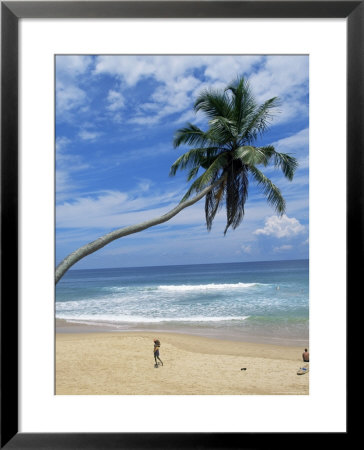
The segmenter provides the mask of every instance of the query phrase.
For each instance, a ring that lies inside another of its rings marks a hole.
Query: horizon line
[[[268,260],[244,261],[221,262],[211,263],[202,263],[180,264],[171,264],[157,265],[135,266],[109,267],[95,268],[73,269],[69,269],[68,272],[72,272],[90,270],[104,270],[127,269],[147,268],[168,267],[173,267],[194,266],[209,265],[232,264],[244,264],[257,263],[272,262],[305,261],[309,261],[309,258],[297,258],[299,259],[292,258],[294,259]]]

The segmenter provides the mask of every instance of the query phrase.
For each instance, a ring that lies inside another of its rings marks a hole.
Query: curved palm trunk
[[[69,268],[81,259],[105,246],[111,242],[122,237],[139,232],[156,225],[166,222],[172,218],[185,208],[194,204],[200,200],[222,181],[221,178],[219,181],[207,187],[198,194],[198,195],[191,199],[183,202],[165,214],[159,217],[134,225],[129,226],[115,230],[81,247],[70,254],[64,259],[60,263],[57,267],[55,273],[55,281],[56,285],[58,282]]]

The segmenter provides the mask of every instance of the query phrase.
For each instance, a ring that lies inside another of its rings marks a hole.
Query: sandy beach
[[[297,371],[302,365],[302,347],[222,340],[183,334],[144,332],[97,332],[97,328],[87,328],[57,320],[56,337],[56,370],[55,391],[57,395],[252,395],[307,395],[309,391],[309,373],[297,376]],[[153,341],[157,336],[161,342],[160,357],[165,365],[154,368]]]

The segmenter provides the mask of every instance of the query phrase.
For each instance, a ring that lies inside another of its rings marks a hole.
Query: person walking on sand
[[[155,365],[158,366],[157,358],[159,360],[162,366],[163,366],[163,363],[159,356],[160,341],[158,339],[154,339],[154,348],[153,352],[154,352]]]
[[[309,353],[307,349],[306,347],[302,355],[303,361],[304,362],[309,362]]]

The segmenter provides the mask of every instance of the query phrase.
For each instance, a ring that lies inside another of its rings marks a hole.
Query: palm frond
[[[262,164],[265,166],[268,164],[270,156],[267,155],[263,148],[251,146],[241,146],[233,151],[233,159],[239,159],[242,163],[246,165],[253,166]]]
[[[268,160],[269,161],[272,156],[276,153],[274,146],[270,145],[266,146],[259,147],[259,150],[264,153],[264,154]]]
[[[203,147],[207,145],[211,145],[211,137],[208,132],[205,132],[195,125],[188,123],[187,126],[176,131],[173,142],[174,148],[178,147],[183,144],[187,144],[186,145]]]
[[[278,97],[273,97],[265,102],[254,110],[247,119],[244,125],[241,133],[243,138],[243,141],[251,143],[255,141],[258,137],[258,136],[263,134],[268,128],[274,116],[273,115],[272,111],[277,109],[280,103]]]
[[[238,137],[236,126],[234,121],[230,119],[220,116],[217,117],[209,121],[210,131],[210,135],[213,140],[220,143],[220,145],[224,145],[233,141]]]
[[[189,172],[187,176],[187,181],[190,181],[197,176],[198,172],[200,168],[200,166],[196,166],[192,168]]]
[[[181,201],[184,201],[189,198],[190,195],[194,192],[199,192],[210,184],[214,183],[216,181],[223,170],[226,164],[227,154],[223,153],[212,159],[212,162],[202,175],[199,176],[190,187]]]
[[[234,80],[236,81],[227,86],[226,91],[230,91],[234,97],[233,104],[234,105],[233,112],[235,122],[238,133],[241,133],[243,125],[247,118],[250,117],[257,107],[257,105],[251,90],[249,82],[243,77],[241,77]]]
[[[291,181],[298,166],[298,160],[289,154],[274,152],[275,153],[271,156],[274,156],[274,164],[276,168],[281,168],[283,173],[287,179],[288,178]]]
[[[237,174],[232,163],[228,171],[226,187],[226,208],[227,222],[224,232],[224,236],[231,225],[234,230],[238,227],[243,219],[245,212],[245,204],[248,197],[248,190],[249,182],[246,168],[240,169]]]
[[[286,205],[285,201],[278,187],[258,169],[252,166],[248,168],[253,177],[261,188],[268,201],[278,214],[282,215],[285,213]]]
[[[183,197],[180,202],[181,203],[185,202],[194,192],[198,192],[202,190],[202,175],[199,176],[191,185]]]
[[[195,101],[194,108],[196,112],[203,111],[209,119],[215,119],[216,117],[220,117],[231,118],[232,112],[232,106],[228,97],[226,93],[217,90],[211,89],[204,89]]]
[[[225,188],[225,180],[219,185],[215,186],[205,197],[205,214],[207,230],[210,231],[212,227],[212,224],[217,212],[221,206],[222,202],[221,202]]]
[[[180,156],[172,165],[170,171],[170,176],[174,176],[178,170],[183,170],[194,166],[203,164],[207,157],[213,157],[218,154],[219,148],[215,147],[211,147],[209,148],[195,148],[188,151]]]
[[[276,152],[274,147],[270,145],[270,146],[261,147],[243,146],[236,150],[236,154],[241,160],[247,164],[257,165],[261,164],[268,165],[271,159],[273,159],[275,168],[281,168],[284,175],[291,181],[298,166],[298,160],[289,154]]]

